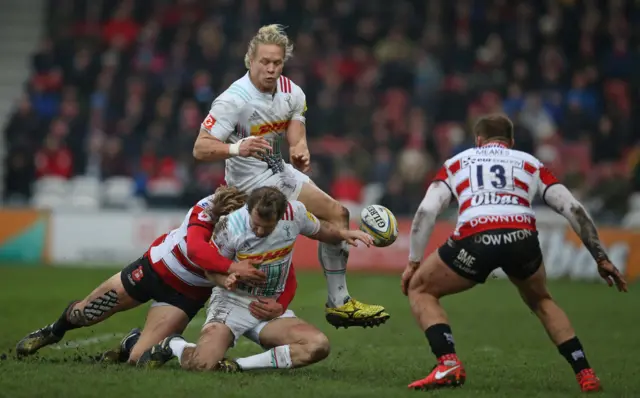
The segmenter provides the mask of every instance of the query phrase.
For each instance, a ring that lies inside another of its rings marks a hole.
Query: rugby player
[[[306,138],[305,122],[306,100],[302,89],[282,74],[285,62],[292,56],[293,46],[280,25],[268,25],[261,28],[249,43],[244,62],[248,72],[214,100],[208,115],[203,122],[193,150],[194,157],[202,161],[226,161],[225,177],[227,184],[248,192],[262,186],[274,186],[284,192],[288,199],[301,201],[312,214],[341,228],[348,228],[349,212],[345,207],[318,188],[305,173],[309,170],[310,156]],[[350,248],[346,243],[332,244],[320,242],[318,256],[326,277],[328,292],[325,313],[327,321],[335,327],[376,326],[385,322],[390,317],[382,306],[365,304],[352,298],[348,291],[345,273]],[[291,164],[284,163],[281,150],[284,144],[288,145]],[[287,140],[283,144],[283,134]]]
[[[220,255],[217,248],[209,243],[215,223],[221,217],[245,204],[246,195],[233,187],[220,187],[210,196],[198,202],[187,214],[181,226],[155,240],[144,254],[121,271],[109,278],[82,300],[73,302],[66,307],[57,321],[27,335],[17,344],[16,353],[20,356],[32,355],[41,348],[61,341],[67,331],[82,327],[92,326],[105,320],[116,313],[129,310],[153,299],[143,331],[135,330],[124,338],[118,353],[119,360],[135,363],[142,353],[169,335],[182,332],[190,320],[205,304],[215,283],[206,278],[205,273],[232,272],[242,280],[258,282],[265,280],[266,276],[254,267],[255,261],[250,259],[235,263]],[[269,318],[267,313],[272,310],[271,317],[275,317],[285,310],[292,298],[295,290],[295,277],[292,273],[292,279],[288,280],[286,293],[281,296],[279,305],[265,305],[257,301],[259,315]]]
[[[299,234],[321,241],[336,244],[343,240],[355,246],[359,240],[368,246],[372,245],[372,237],[364,232],[336,228],[333,224],[319,221],[298,201],[289,201],[285,195],[274,187],[261,187],[252,191],[245,206],[233,212],[216,226],[214,241],[221,254],[230,259],[255,259],[261,261],[260,270],[267,275],[266,281],[252,286],[239,282],[233,292],[220,287],[214,288],[208,305],[207,316],[197,344],[187,343],[183,337],[178,335],[170,336],[143,354],[139,362],[153,368],[161,366],[174,356],[178,358],[182,367],[188,370],[212,370],[235,371],[270,368],[286,368],[306,366],[326,358],[329,353],[329,340],[320,330],[300,319],[290,309],[274,320],[265,322],[253,316],[248,305],[257,299],[275,299],[282,293],[290,268],[294,243]],[[235,361],[223,359],[226,352],[243,335],[269,351]]]
[[[615,285],[620,292],[627,292],[627,284],[617,268],[612,264],[600,241],[596,227],[584,208],[538,159],[526,153],[514,149],[513,123],[503,115],[490,115],[480,119],[474,127],[477,147],[463,152],[446,161],[427,191],[412,223],[409,262],[402,276],[402,292],[409,297],[412,312],[424,332],[438,363],[427,377],[410,384],[408,388],[421,389],[463,385],[466,378],[464,366],[456,354],[452,331],[446,314],[439,302],[442,297],[462,292],[484,282],[493,270],[501,268],[517,288],[526,305],[536,314],[558,351],[570,363],[582,392],[601,390],[601,385],[587,359],[582,345],[565,313],[552,298],[546,286],[546,275],[536,227],[535,213],[530,204],[538,192],[546,204],[567,219],[595,260],[599,274],[611,286]],[[437,216],[449,203],[453,196],[458,200],[459,212],[456,228],[447,242],[423,261],[423,255]]]

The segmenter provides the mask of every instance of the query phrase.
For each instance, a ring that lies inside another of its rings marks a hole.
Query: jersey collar
[[[276,90],[273,94],[269,93],[265,93],[261,91],[255,86],[251,80],[249,75],[249,71],[247,71],[245,76],[249,83],[249,85],[256,95],[266,99],[270,100],[274,98],[276,94],[280,92],[278,88],[279,84],[276,84]]]
[[[506,144],[499,142],[490,142],[492,143],[488,143],[481,146],[481,148],[485,148],[498,147],[508,149],[508,147]]]

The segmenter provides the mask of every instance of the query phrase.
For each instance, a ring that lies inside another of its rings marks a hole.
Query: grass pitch
[[[327,360],[305,369],[236,374],[190,373],[180,370],[176,361],[170,362],[163,370],[149,371],[124,366],[95,364],[89,357],[117,344],[121,336],[133,327],[142,325],[147,306],[118,315],[93,328],[70,331],[60,345],[42,349],[37,357],[20,360],[14,358],[13,347],[20,338],[31,331],[55,320],[69,300],[81,298],[117,269],[77,269],[0,267],[0,354],[0,397],[14,398],[59,397],[261,397],[401,397],[425,394],[437,397],[561,397],[581,396],[570,367],[550,343],[537,320],[524,306],[514,288],[505,281],[495,280],[466,293],[442,301],[449,314],[459,354],[467,369],[467,383],[463,388],[422,393],[407,390],[407,384],[428,374],[435,361],[426,340],[411,316],[406,299],[399,291],[399,276],[353,274],[349,276],[350,292],[361,301],[385,305],[392,317],[387,324],[375,329],[334,329],[324,320],[323,307],[326,295],[324,277],[319,273],[298,272],[299,288],[291,308],[301,317],[319,327],[329,336],[333,350]],[[638,313],[640,288],[633,285],[629,294],[623,295],[600,284],[554,282],[550,290],[569,315],[585,347],[588,358],[601,379],[605,390],[599,397],[640,397],[640,339]],[[229,353],[236,357],[257,353],[261,350],[246,339]],[[185,334],[195,341],[203,319],[203,314],[199,314]]]

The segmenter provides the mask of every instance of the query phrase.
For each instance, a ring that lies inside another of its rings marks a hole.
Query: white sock
[[[272,368],[278,368],[283,369],[292,367],[292,362],[290,354],[290,345],[285,345],[283,346],[279,346],[259,354],[244,358],[237,359],[236,361],[243,370],[263,369]]]
[[[322,266],[327,283],[328,293],[328,297],[327,304],[331,307],[337,307],[343,305],[350,297],[347,286],[346,277],[346,271],[349,252],[349,247],[347,243],[343,241],[340,245],[330,245],[319,241],[318,254],[319,261]]]
[[[195,347],[196,345],[197,344],[189,343],[185,340],[181,338],[173,338],[169,343],[169,345],[171,349],[174,356],[177,357],[180,362],[181,362],[181,357],[185,348],[190,347]]]

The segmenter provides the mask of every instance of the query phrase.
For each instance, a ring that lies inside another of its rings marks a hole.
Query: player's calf
[[[139,304],[127,294],[120,280],[120,272],[103,283],[83,300],[70,303],[63,311],[58,320],[51,324],[29,334],[19,341],[16,347],[16,352],[19,356],[32,355],[41,348],[59,342],[68,331],[82,327],[93,325],[102,321],[119,311],[132,308]]]
[[[540,320],[548,335],[557,348],[560,354],[565,358],[572,368],[583,391],[596,391],[600,389],[600,384],[587,359],[582,345],[575,332],[567,315],[552,298],[546,286],[546,274],[545,269],[542,264],[533,274],[525,279],[510,278],[511,282],[517,287],[524,302]]]

